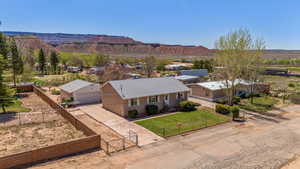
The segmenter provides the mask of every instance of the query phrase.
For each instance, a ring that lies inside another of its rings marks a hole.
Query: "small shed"
[[[77,105],[87,104],[98,103],[101,101],[100,84],[88,82],[88,81],[79,80],[75,80],[61,86],[59,86],[59,88],[61,91],[61,98],[64,99],[69,98],[73,99],[72,104]]]

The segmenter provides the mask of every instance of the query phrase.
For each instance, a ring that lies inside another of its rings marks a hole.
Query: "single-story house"
[[[182,75],[192,76],[203,77],[208,75],[208,70],[206,69],[193,69],[191,70],[183,70],[179,73]]]
[[[175,71],[187,69],[189,68],[185,65],[183,64],[168,64],[170,65],[166,65],[165,68],[166,69],[171,71]]]
[[[184,84],[195,83],[200,82],[200,81],[199,77],[195,76],[185,75],[181,75],[179,76],[175,76],[174,78],[184,83]]]
[[[88,72],[90,74],[97,74],[102,72],[106,69],[105,68],[104,66],[93,66],[95,67],[91,67]]]
[[[137,110],[140,115],[144,115],[146,111],[145,109],[146,105],[153,104],[158,106],[159,110],[163,109],[165,107],[171,108],[178,107],[181,101],[187,100],[190,89],[181,82],[173,78],[167,78],[152,78],[134,79],[110,81],[104,84],[101,89],[102,93],[102,98],[103,108],[113,112],[121,116],[126,117],[128,116],[128,111],[133,110]]]
[[[73,100],[71,104],[77,105],[86,104],[98,103],[102,100],[101,99],[100,85],[96,83],[92,83],[87,81],[79,80],[75,80],[66,84],[59,86],[59,88],[61,91],[61,99],[65,99],[70,98]]]
[[[134,73],[125,73],[124,77],[125,76],[124,78],[127,79],[140,79],[142,76],[140,74]]]
[[[209,82],[204,82],[193,84],[189,84],[188,86],[191,90],[191,96],[199,98],[210,101],[217,101],[222,99],[226,99],[226,92],[227,86],[225,81],[211,81]],[[236,95],[238,96],[249,91],[251,83],[241,79],[237,79],[234,84],[236,87]],[[257,92],[268,92],[268,85],[259,83],[254,84],[254,90]]]

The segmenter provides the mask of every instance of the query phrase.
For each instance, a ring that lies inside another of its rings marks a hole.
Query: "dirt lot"
[[[1,127],[0,130],[1,139],[0,140],[0,156],[4,156],[10,154],[26,151],[47,146],[65,142],[73,139],[78,138],[84,137],[83,133],[77,130],[68,122],[62,119],[61,120],[57,120],[49,122],[32,124],[21,125],[19,126]]]
[[[10,126],[29,123],[38,122],[51,121],[61,119],[61,117],[55,113],[55,110],[54,110],[46,103],[39,97],[36,94],[32,93],[24,93],[19,95],[21,96],[20,100],[23,102],[22,106],[29,108],[33,111],[30,112],[22,113],[20,113],[0,114],[0,126]]]

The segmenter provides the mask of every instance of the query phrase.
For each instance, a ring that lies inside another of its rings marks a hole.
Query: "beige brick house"
[[[103,108],[104,108],[126,118],[129,110],[137,110],[140,115],[144,115],[146,105],[153,104],[157,105],[160,110],[166,105],[170,108],[178,106],[181,101],[187,100],[190,89],[181,82],[173,78],[147,78],[143,79],[134,79],[124,80],[110,81],[104,84],[101,89],[102,93],[102,98]]]

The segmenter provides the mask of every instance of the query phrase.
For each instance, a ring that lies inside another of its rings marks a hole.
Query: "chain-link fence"
[[[28,124],[35,123],[41,123],[56,120],[61,119],[61,117],[57,114],[53,112],[44,113],[42,112],[32,112],[28,113],[10,113],[0,114],[0,127],[7,127],[11,126]]]
[[[106,140],[102,138],[101,139],[101,147],[107,154],[111,154],[112,153],[121,151],[138,145],[138,137],[137,133],[129,129],[128,136],[112,140]]]

